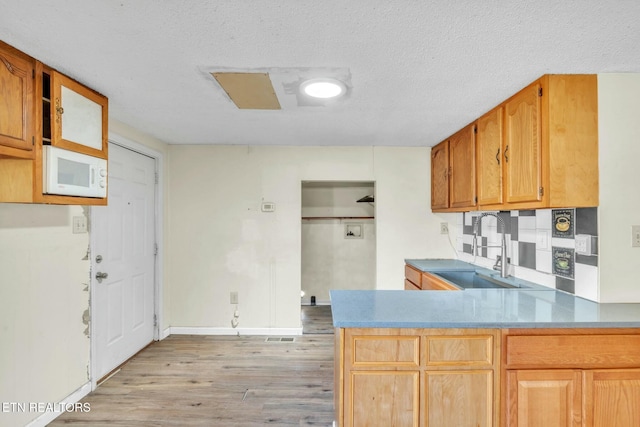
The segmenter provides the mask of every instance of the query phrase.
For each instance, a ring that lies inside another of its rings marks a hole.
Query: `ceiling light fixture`
[[[300,88],[303,93],[314,98],[327,99],[340,97],[346,93],[346,85],[342,82],[338,80],[329,78],[318,78],[305,81],[300,85]]]

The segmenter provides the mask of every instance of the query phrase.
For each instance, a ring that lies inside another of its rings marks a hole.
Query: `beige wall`
[[[640,266],[640,248],[631,248],[631,225],[640,225],[640,168],[637,163],[640,158],[640,121],[637,116],[640,109],[640,74],[599,74],[598,78],[599,116],[600,196],[599,219],[599,302],[640,302],[640,286],[638,286],[638,266]]]
[[[85,215],[82,206],[58,206],[7,204],[0,204],[0,402],[59,402],[87,383],[90,347],[87,325],[83,317],[89,306],[89,263],[86,257],[89,243],[88,234],[72,234],[72,217]],[[18,426],[38,417],[39,412],[0,413],[0,426]]]
[[[301,181],[376,181],[376,272],[378,289],[402,289],[404,257],[448,257],[453,255],[447,249],[446,237],[439,234],[439,218],[430,213],[429,148],[351,147],[258,147],[236,146],[174,146],[169,149],[169,235],[166,297],[170,300],[171,327],[229,328],[235,307],[229,303],[229,292],[239,292],[239,328],[300,328],[301,236]],[[276,212],[266,214],[260,211],[261,201],[275,202]]]

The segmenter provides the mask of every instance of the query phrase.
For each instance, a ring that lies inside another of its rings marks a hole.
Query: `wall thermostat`
[[[269,202],[262,202],[261,208],[262,212],[274,212],[275,210],[275,203]]]

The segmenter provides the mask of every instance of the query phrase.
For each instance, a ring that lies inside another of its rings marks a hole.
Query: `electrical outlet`
[[[640,225],[634,225],[631,227],[632,231],[632,247],[640,247]]]
[[[230,295],[230,303],[233,304],[238,304],[238,292],[231,292]]]
[[[441,234],[447,234],[449,233],[448,224],[447,222],[442,222],[440,225],[440,230]]]

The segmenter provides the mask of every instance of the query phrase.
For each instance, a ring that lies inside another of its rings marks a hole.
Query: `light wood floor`
[[[91,404],[89,413],[65,413],[49,426],[73,425],[80,426],[235,426],[245,427],[271,425],[276,426],[331,426],[334,418],[333,407],[333,339],[329,308],[321,306],[303,307],[303,335],[294,337],[294,342],[266,342],[267,336],[195,336],[173,335],[160,342],[154,343],[133,358],[115,375],[82,400]]]

